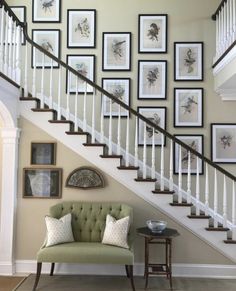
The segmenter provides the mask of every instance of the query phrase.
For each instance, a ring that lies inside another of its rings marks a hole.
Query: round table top
[[[151,231],[148,227],[137,228],[137,233],[141,236],[143,236],[149,238],[154,238],[163,239],[175,237],[180,235],[176,229],[167,228],[163,230],[163,231],[159,233],[155,233]]]

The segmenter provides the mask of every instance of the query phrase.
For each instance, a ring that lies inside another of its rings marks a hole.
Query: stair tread
[[[144,178],[146,179],[142,178],[135,178],[134,180],[138,182],[155,182],[158,180],[154,178],[155,179],[149,178]]]
[[[87,132],[84,132],[74,131],[66,131],[65,133],[68,135],[91,135]]]
[[[171,206],[179,206],[182,207],[180,206],[186,207],[190,207],[194,205],[191,203],[184,203],[186,202],[181,203],[173,202],[175,203],[170,203]]]
[[[19,99],[22,101],[41,101],[37,98],[33,97],[20,97]]]
[[[48,122],[53,123],[66,123],[73,124],[73,122],[69,120],[48,120]]]
[[[193,219],[209,219],[212,217],[208,215],[189,215],[186,217]]]
[[[230,230],[228,228],[224,228],[222,227],[218,228],[214,228],[210,227],[211,228],[207,227],[209,228],[204,228],[208,231],[222,231],[222,232]]]
[[[117,168],[120,170],[138,170],[139,168],[140,167],[132,166],[118,166]]]
[[[32,108],[31,110],[35,112],[56,112],[56,110],[47,108]]]
[[[84,146],[95,147],[100,147],[98,146],[104,147],[107,145],[104,143],[83,143]]]
[[[223,241],[225,242],[223,243],[230,244],[236,244],[236,240],[228,239]]]
[[[160,189],[156,189],[151,192],[154,194],[174,194],[175,192],[176,191],[172,191],[167,189],[162,190]]]
[[[120,155],[100,155],[101,158],[118,158],[120,159],[124,156]]]

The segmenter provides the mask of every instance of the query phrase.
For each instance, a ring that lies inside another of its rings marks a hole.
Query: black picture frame
[[[102,57],[102,70],[105,71],[131,71],[131,32],[103,32],[103,36]]]
[[[60,48],[61,40],[61,31],[58,29],[32,29],[32,40],[41,46],[49,52],[54,54],[58,59],[60,59],[61,51],[61,46]],[[42,54],[40,51],[36,49],[32,46],[31,61],[31,67],[34,68],[34,59],[36,63],[36,68],[41,68],[43,67],[42,60]],[[45,56],[44,68],[47,69],[51,69],[51,60],[49,57]],[[59,68],[59,64],[57,62],[53,61],[53,68]],[[34,56],[35,51],[36,52],[36,56]],[[39,37],[40,35],[41,33],[41,38]],[[53,44],[53,40],[55,40],[54,42]]]
[[[167,61],[165,60],[138,60],[138,89],[137,87],[138,95],[138,99],[141,100],[162,100],[167,99]],[[159,84],[159,80],[161,80],[161,84]],[[158,76],[161,74],[161,77]]]
[[[199,142],[198,147],[194,149],[200,153],[200,154],[204,155],[204,135],[200,134],[177,134],[179,135],[174,135],[176,138],[189,145],[191,147],[195,147],[195,146],[192,141],[192,144],[186,143],[186,140],[193,140],[197,140],[198,138]],[[179,156],[179,146],[176,142],[175,144],[174,142],[173,166],[174,164],[174,174],[179,174],[178,168],[179,160],[178,162]],[[183,175],[187,175],[188,165],[188,151],[186,150],[182,147],[182,173]],[[190,154],[191,160],[191,175],[196,175],[196,156]],[[203,161],[199,158],[199,175],[203,175],[204,173],[204,165]],[[195,168],[193,172],[193,164]],[[185,154],[184,156],[183,154],[183,150]],[[185,165],[183,168],[183,164]]]
[[[55,165],[56,163],[56,143],[54,142],[31,142],[31,165]]]
[[[190,87],[192,88],[181,87],[177,87],[179,88],[174,88],[174,117],[173,119],[174,123],[174,127],[202,128],[204,125],[204,89],[202,88]]]
[[[32,0],[32,22],[35,23],[60,23],[61,21],[62,4],[62,0],[61,0],[47,1],[40,3],[42,1],[38,0]],[[56,5],[55,12],[54,14],[56,14],[54,17],[52,16],[54,11],[54,9],[53,5],[54,1],[55,1]],[[44,16],[46,15],[40,17],[39,14],[40,16],[39,8],[42,14],[43,13],[48,15]],[[40,9],[39,6],[39,5],[41,5]]]
[[[95,55],[91,54],[68,54],[66,57],[67,63],[69,66],[73,68],[79,72],[84,69],[82,67],[86,67],[86,70],[84,70],[87,73],[80,72],[93,82],[95,82],[95,64],[96,66],[95,59]],[[69,74],[67,69],[66,76],[66,93],[72,94],[76,94],[75,81],[75,75],[73,78],[71,73],[70,72]],[[85,83],[81,79],[81,84],[78,84],[78,94],[84,94],[86,89],[85,87]],[[87,94],[93,94],[94,89],[91,85],[87,85]],[[76,59],[82,61],[83,59],[83,66],[79,65],[81,64],[80,62],[78,66],[82,68],[77,68],[77,64],[75,63]],[[71,61],[74,59],[74,62]],[[68,83],[72,83],[72,85],[70,84]]]
[[[131,79],[129,78],[102,78],[102,88],[104,89],[111,94],[116,97],[121,101],[122,101],[129,106],[130,106],[131,91]],[[110,98],[105,96],[106,95],[102,95],[102,101],[103,115],[106,119],[110,117],[109,102]],[[127,110],[123,110],[121,106],[121,113],[120,117],[122,118],[126,118],[131,115],[130,114]],[[117,107],[115,111],[111,114],[113,118],[118,118],[118,104],[114,103],[112,108]],[[113,86],[117,85],[120,88],[114,88],[114,90],[118,90],[120,91],[118,92],[113,92],[111,87],[108,87],[108,85]],[[123,97],[121,94],[120,90],[124,89]],[[123,101],[122,97],[123,98],[125,99]],[[119,96],[116,95],[118,94]]]
[[[159,116],[157,116],[161,119],[156,121],[158,122],[159,121],[158,125],[162,127],[165,131],[166,130],[167,122],[167,107],[165,106],[138,106],[137,109],[138,113],[149,119],[155,123],[156,123],[155,118],[152,114],[159,113]],[[143,125],[143,121],[140,120],[140,117],[138,120],[138,146],[144,146],[143,142],[144,136],[143,131],[144,133]],[[146,138],[146,145],[147,147],[152,146],[152,131],[149,126],[146,126],[147,137]],[[159,135],[155,142],[155,146],[161,146],[162,137],[160,133],[158,131],[157,136],[159,133]],[[166,136],[164,136],[164,146],[166,146]],[[151,118],[149,117],[151,114]]]
[[[236,146],[235,140],[236,136],[236,123],[211,123],[211,157],[212,161],[218,164],[235,164],[236,162],[236,150],[235,152]]]
[[[23,168],[23,198],[37,198],[48,199],[52,198],[57,199],[61,198],[62,194],[62,168]]]
[[[95,48],[96,46],[96,10],[94,9],[68,9],[67,12],[67,48]],[[81,18],[81,22],[77,24],[78,28],[73,25],[73,17],[77,17],[77,20]],[[78,32],[79,36],[76,42],[75,40],[77,38],[72,34],[74,33]],[[84,38],[88,38],[87,42],[85,41],[78,41]],[[83,18],[82,17],[87,14],[87,17]],[[90,21],[87,20],[90,19]]]
[[[139,14],[138,19],[138,53],[168,53],[168,14]]]
[[[26,23],[27,19],[27,15],[26,6],[10,6],[10,7],[14,13],[18,18],[21,22]],[[21,34],[21,44],[24,45],[26,44],[26,40],[23,31]]]
[[[204,81],[204,42],[174,42],[174,81]]]

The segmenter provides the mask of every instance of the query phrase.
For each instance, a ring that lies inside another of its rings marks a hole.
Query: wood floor
[[[25,278],[23,277],[15,277],[11,276],[7,277],[4,276],[0,276],[0,291],[12,291],[14,287],[15,287]]]

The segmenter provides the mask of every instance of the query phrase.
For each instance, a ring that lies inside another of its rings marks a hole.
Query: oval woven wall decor
[[[66,187],[77,188],[84,189],[99,188],[103,188],[104,186],[104,180],[102,175],[96,170],[90,167],[80,167],[71,172],[68,177],[66,181]]]

